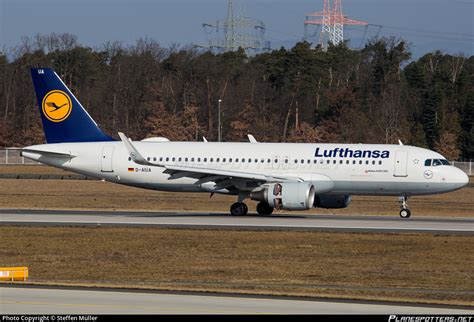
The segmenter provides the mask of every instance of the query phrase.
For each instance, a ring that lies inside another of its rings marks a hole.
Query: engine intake
[[[314,207],[330,209],[339,209],[348,207],[351,201],[351,197],[348,195],[319,195],[315,197],[314,202]]]
[[[295,183],[282,183],[266,184],[262,186],[262,189],[250,193],[251,200],[263,201],[267,203],[272,207],[277,209],[296,210],[305,210],[309,209],[313,206],[315,198],[315,187],[311,183],[299,182]]]

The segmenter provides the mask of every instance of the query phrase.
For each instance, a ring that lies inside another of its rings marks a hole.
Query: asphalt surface
[[[101,225],[106,226],[151,226],[181,228],[194,228],[256,230],[279,230],[322,231],[375,232],[416,232],[431,233],[464,234],[470,235],[474,234],[474,218],[412,217],[408,219],[403,219],[396,216],[392,217],[376,216],[341,216],[319,215],[279,215],[265,216],[251,215],[236,217],[225,214],[193,213],[158,212],[133,212],[38,210],[0,209],[0,224],[33,225],[47,225],[56,226],[60,225],[75,226]]]
[[[474,314],[474,309],[457,307],[429,306],[419,306],[390,303],[373,303],[357,301],[323,301],[269,297],[236,296],[215,294],[209,295],[149,292],[98,290],[69,289],[10,287],[0,287],[0,314],[7,314],[446,314]]]

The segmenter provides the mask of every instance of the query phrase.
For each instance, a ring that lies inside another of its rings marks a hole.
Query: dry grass
[[[235,201],[235,197],[229,196],[215,195],[211,200],[207,193],[171,193],[146,190],[98,181],[64,180],[28,180],[2,179],[0,183],[0,208],[85,209],[116,210],[171,211],[218,212],[227,213],[230,206]],[[446,216],[469,217],[474,216],[474,187],[468,187],[455,192],[440,195],[413,197],[410,201],[410,206],[415,216]],[[396,197],[364,197],[354,196],[351,204],[348,208],[340,210],[313,209],[303,212],[292,212],[296,214],[302,213],[313,214],[346,214],[385,215],[398,216],[398,201]],[[249,200],[249,210],[255,212],[256,203]]]
[[[272,232],[193,230],[142,228],[129,228],[25,227],[1,226],[0,231],[0,254],[1,264],[7,266],[28,265],[32,282],[46,283],[100,285],[183,290],[194,290],[332,297],[340,297],[462,304],[472,305],[474,301],[474,265],[473,236],[463,236],[420,234],[372,234],[350,233],[294,232]]]
[[[74,174],[74,173],[57,168],[49,166],[41,165],[35,165],[28,164],[24,165],[0,165],[0,174],[50,174],[67,175]]]

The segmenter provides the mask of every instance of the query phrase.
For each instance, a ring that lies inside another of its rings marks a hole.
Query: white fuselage
[[[256,143],[166,142],[134,142],[135,146],[148,161],[163,165],[171,165],[261,174],[277,177],[281,176],[298,178],[313,183],[317,194],[352,195],[393,195],[404,196],[434,194],[460,189],[467,184],[468,178],[464,172],[450,165],[425,166],[425,161],[429,159],[445,159],[440,154],[426,149],[403,145],[334,144]],[[200,182],[198,177],[188,174],[174,177],[172,171],[165,171],[165,167],[140,165],[131,160],[130,155],[123,143],[118,141],[113,142],[79,143],[63,143],[32,146],[23,155],[28,158],[53,166],[89,176],[121,184],[157,190],[184,192],[211,192],[237,194],[235,191],[215,190],[212,181]],[[69,157],[48,156],[45,151],[72,155]],[[241,191],[250,191],[256,187],[243,185],[237,187]],[[34,150],[44,151],[36,154]]]

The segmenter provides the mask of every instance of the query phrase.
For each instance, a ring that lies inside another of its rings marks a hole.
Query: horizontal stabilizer
[[[25,154],[34,154],[42,156],[54,157],[59,158],[73,158],[77,155],[73,155],[69,152],[61,152],[57,151],[45,150],[31,149],[25,148],[20,150],[22,156]]]

